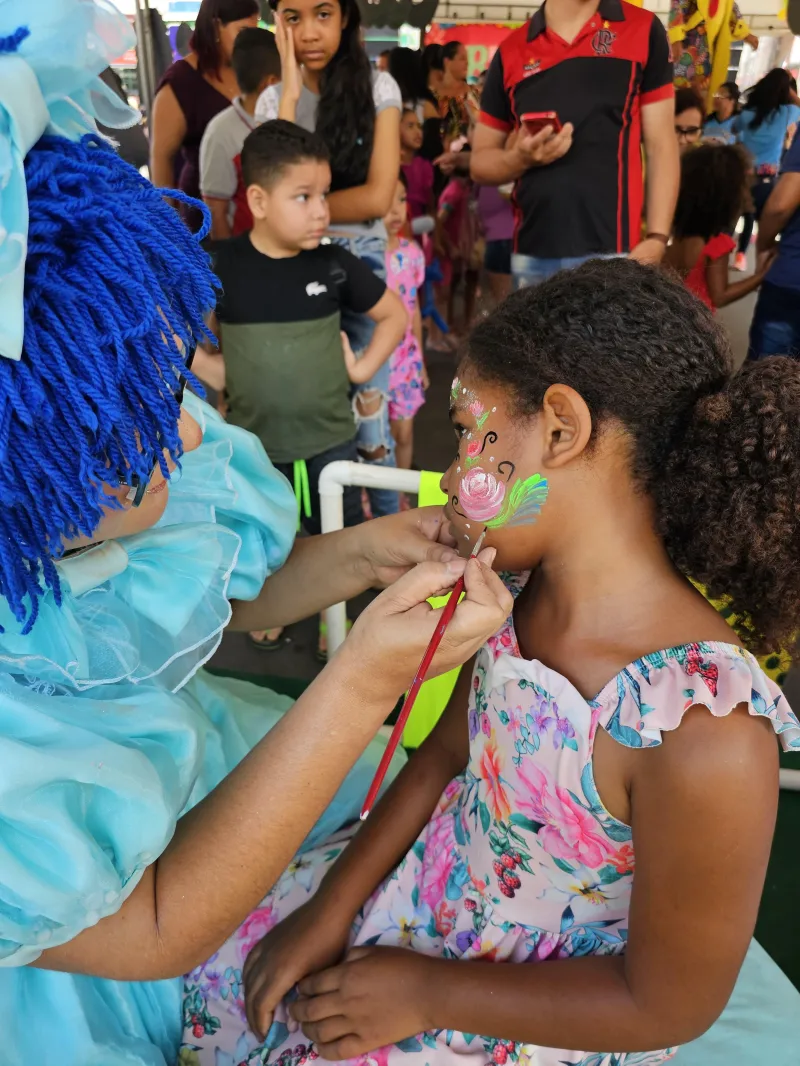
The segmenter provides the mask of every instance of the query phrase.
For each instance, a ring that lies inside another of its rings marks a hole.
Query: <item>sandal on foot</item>
[[[247,634],[248,640],[256,647],[264,651],[275,651],[281,648],[287,640],[284,636],[284,630],[281,628],[272,630],[251,632]],[[276,632],[277,636],[270,636]]]

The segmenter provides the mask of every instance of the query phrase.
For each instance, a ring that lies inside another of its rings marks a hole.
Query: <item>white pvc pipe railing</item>
[[[337,461],[325,467],[320,475],[319,486],[321,525],[323,533],[343,529],[343,491],[345,486],[355,486],[418,494],[421,472],[377,465],[343,461]],[[345,640],[347,620],[345,603],[339,603],[327,609],[324,613],[327,630],[328,654],[331,658]]]
[[[421,472],[346,461],[337,461],[325,467],[320,475],[319,484],[321,527],[323,533],[332,532],[343,528],[343,491],[345,486],[355,486],[382,489],[418,495]],[[347,620],[346,603],[339,603],[327,609],[324,613],[327,629],[328,653],[331,658],[345,640]],[[780,769],[780,788],[800,791],[800,770]]]

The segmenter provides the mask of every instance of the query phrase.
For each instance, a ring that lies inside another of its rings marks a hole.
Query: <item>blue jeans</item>
[[[539,284],[561,271],[577,267],[590,259],[601,258],[617,258],[615,254],[599,254],[575,257],[549,258],[542,258],[513,253],[511,257],[511,268],[514,289],[518,290],[530,286]]]
[[[354,388],[354,410],[357,428],[356,441],[362,460],[376,466],[396,467],[394,443],[390,428],[388,406],[390,360],[387,360],[368,383]],[[365,235],[354,237],[333,237],[332,241],[348,250],[368,265],[378,277],[385,281],[386,275],[385,257],[387,241],[382,237]],[[342,309],[342,329],[346,332],[352,348],[357,355],[368,346],[376,326],[368,316]],[[372,513],[376,517],[397,513],[399,509],[399,498],[397,492],[380,489],[368,489]],[[380,408],[376,415],[367,417],[359,414],[355,401],[358,393],[377,389],[382,398]],[[367,454],[381,448],[386,452],[380,459],[369,459]]]
[[[751,327],[748,359],[752,360],[771,355],[787,355],[800,359],[800,289],[789,289],[764,282],[761,287]]]

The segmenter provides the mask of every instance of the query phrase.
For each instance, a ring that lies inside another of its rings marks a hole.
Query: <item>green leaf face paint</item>
[[[506,525],[512,527],[536,521],[548,496],[548,482],[537,473],[522,481],[518,479],[506,497],[502,509],[496,517],[486,522],[486,528],[491,529]]]
[[[465,434],[466,453],[456,471],[460,477],[458,494],[452,497],[451,504],[456,514],[489,530],[533,523],[539,516],[547,498],[549,489],[547,480],[537,473],[524,479],[514,478],[516,466],[511,460],[495,458],[500,440],[498,433],[492,428],[484,429],[486,425],[492,426],[491,416],[497,408],[488,409],[477,395],[456,377],[451,388],[451,401],[454,408],[472,416],[474,428]]]

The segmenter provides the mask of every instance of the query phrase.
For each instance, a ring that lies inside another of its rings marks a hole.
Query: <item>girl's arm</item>
[[[316,894],[301,908],[271,930],[249,954],[243,971],[248,1021],[253,1032],[263,1035],[268,1031],[277,1005],[304,976],[324,970],[340,960],[345,950],[353,919],[364,902],[404,856],[427,823],[445,787],[466,765],[469,754],[466,714],[472,663],[465,664],[442,718],[371,813],[369,818],[326,874]]]
[[[331,221],[331,228],[335,230],[336,223],[358,223],[383,218],[389,210],[397,183],[400,166],[400,111],[395,107],[387,107],[376,115],[373,147],[366,184],[331,193],[328,198]]]
[[[669,1047],[695,1039],[718,1018],[729,998],[753,933],[770,850],[778,798],[778,758],[771,723],[752,718],[745,704],[726,717],[717,719],[704,708],[690,709],[679,729],[664,735],[663,745],[636,753],[630,782],[636,863],[626,951],[623,955],[572,957],[528,965],[446,960],[393,948],[356,949],[344,963],[300,982],[301,998],[289,1010],[313,1040],[329,1014],[336,1017],[338,1031],[351,1034],[319,1046],[320,1055],[331,1060],[345,1059],[429,1029],[456,1030],[549,1047],[639,1051]],[[565,897],[563,931],[591,937],[594,932],[575,923]]]
[[[446,786],[466,767],[469,757],[467,711],[474,659],[463,666],[444,713],[430,735],[415,753],[382,798],[373,809],[367,820],[322,881],[316,900],[323,906],[329,906],[350,921],[376,888],[407,853],[429,820]]]
[[[150,174],[152,183],[158,188],[174,188],[176,183],[175,158],[182,145],[187,132],[186,118],[171,86],[165,85],[158,91],[153,104],[151,131]]]
[[[430,380],[424,353],[423,328],[419,299],[417,296],[412,322],[412,327],[413,333],[416,338],[422,365],[422,388],[427,391],[430,387]]]
[[[346,334],[342,333],[342,338],[345,361],[350,379],[355,384],[366,384],[390,357],[400,343],[405,333],[407,325],[407,314],[404,306],[395,293],[387,289],[379,301],[366,315],[376,323],[376,328],[369,344],[360,358],[356,358],[350,346]]]
[[[716,308],[723,307],[744,297],[757,289],[761,284],[767,268],[758,269],[752,276],[732,283],[729,280],[729,257],[724,255],[714,260],[709,261],[706,266],[706,280],[708,289],[712,302]]]

